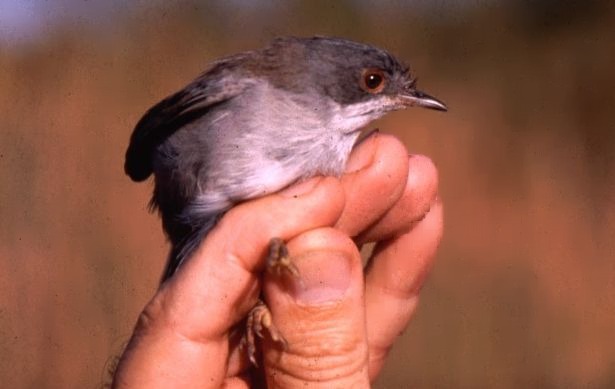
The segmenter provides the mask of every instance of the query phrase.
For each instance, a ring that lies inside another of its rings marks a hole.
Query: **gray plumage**
[[[406,67],[385,51],[370,46],[336,38],[315,37],[311,38],[279,38],[262,50],[246,52],[217,61],[205,72],[184,88],[151,108],[138,123],[132,135],[126,155],[125,171],[134,181],[143,181],[154,172],[155,184],[151,205],[160,211],[164,228],[172,247],[163,281],[170,277],[185,258],[189,257],[222,215],[236,203],[273,193],[299,180],[318,175],[340,176],[362,127],[387,112],[415,105],[444,110],[445,106],[437,100],[415,89],[415,80]]]

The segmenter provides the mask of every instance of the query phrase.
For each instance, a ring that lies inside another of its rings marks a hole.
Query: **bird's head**
[[[417,89],[417,80],[408,67],[386,51],[367,45],[337,38],[314,37],[310,38],[291,38],[278,38],[258,56],[259,72],[263,73],[274,86],[304,97],[307,105],[311,99],[329,100],[338,111],[335,115],[348,116],[348,120],[354,120],[367,122],[375,119],[388,112],[414,106],[446,111],[446,105],[437,99]]]

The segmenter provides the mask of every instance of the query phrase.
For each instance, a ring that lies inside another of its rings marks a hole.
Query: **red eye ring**
[[[373,94],[379,93],[384,89],[386,82],[385,74],[382,70],[375,68],[369,68],[363,70],[361,76],[360,83],[360,87],[366,92]]]

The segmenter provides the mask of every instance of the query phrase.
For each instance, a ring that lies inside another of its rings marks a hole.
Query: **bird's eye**
[[[372,68],[363,70],[360,84],[361,88],[365,91],[369,93],[375,94],[380,92],[384,89],[385,83],[385,77],[384,72],[379,69],[370,69]]]

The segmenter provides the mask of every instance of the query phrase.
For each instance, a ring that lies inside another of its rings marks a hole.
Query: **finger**
[[[405,328],[415,309],[418,301],[418,294],[429,270],[442,235],[443,225],[442,205],[438,200],[431,208],[425,218],[416,224],[411,231],[394,239],[377,244],[366,275],[366,310],[369,351],[369,373],[371,378],[375,377],[380,370],[386,356],[394,341]]]
[[[176,387],[202,381],[216,388],[223,382],[228,354],[228,333],[231,327],[245,316],[258,297],[258,282],[255,274],[262,265],[266,248],[270,239],[275,236],[287,240],[307,230],[334,223],[343,210],[344,194],[338,180],[331,178],[316,178],[277,194],[242,204],[227,213],[202,244],[193,257],[182,266],[174,276],[164,284],[142,314],[124,359],[118,370],[118,379],[129,379],[143,387]]]
[[[438,192],[438,176],[436,167],[429,158],[421,155],[410,155],[408,165],[407,178],[403,194],[385,213],[378,221],[359,234],[355,241],[359,244],[387,239],[408,232],[412,225],[424,217],[435,200]]]
[[[397,201],[403,193],[408,175],[408,153],[403,144],[393,136],[379,133],[374,133],[361,142],[352,153],[347,166],[347,172],[341,178],[346,198],[345,209],[335,227],[351,236],[355,236],[382,217]]]
[[[286,241],[305,231],[322,226],[332,224],[340,215],[344,200],[338,181],[332,178],[316,178],[298,186],[274,195],[242,204],[230,210],[201,246],[194,257],[170,280],[181,284],[181,288],[176,288],[178,298],[183,299],[185,293],[190,293],[193,304],[181,304],[187,310],[177,314],[195,316],[193,308],[201,304],[200,297],[209,299],[206,311],[201,306],[197,313],[204,316],[195,319],[198,323],[202,318],[206,322],[211,322],[211,316],[206,316],[214,313],[223,326],[208,328],[210,334],[227,332],[229,323],[234,323],[243,318],[255,301],[245,301],[248,295],[258,296],[254,292],[258,286],[255,282],[264,265],[265,254],[272,237],[278,237]],[[297,190],[308,190],[307,194],[297,193]],[[202,337],[202,326],[198,335]],[[209,282],[203,282],[204,276]]]
[[[263,286],[266,298],[277,326],[287,339],[289,346],[285,351],[267,341],[264,345],[265,374],[269,388],[297,388],[316,384],[320,387],[350,387],[355,388],[368,387],[367,366],[367,350],[363,296],[364,285],[360,255],[352,240],[339,231],[331,228],[323,228],[305,233],[290,241],[288,245],[293,261],[300,270],[301,280],[286,288],[278,282],[267,279]]]

